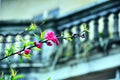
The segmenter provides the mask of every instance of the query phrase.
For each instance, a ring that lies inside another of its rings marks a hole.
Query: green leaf
[[[66,32],[66,37],[71,37],[70,33]]]
[[[18,75],[14,77],[16,80],[19,79],[24,78],[24,76],[25,75],[22,74]]]
[[[5,80],[4,76],[3,78],[0,78],[0,80]]]
[[[50,76],[48,79],[49,80],[51,80]]]
[[[34,42],[30,42],[26,43],[26,45],[24,46],[34,45]]]
[[[15,80],[13,75],[12,77],[11,75],[10,80]]]
[[[28,47],[27,46],[35,44],[33,43],[35,42],[30,42],[26,43],[24,39],[21,37],[20,38],[21,40],[24,44],[23,48],[24,47]]]
[[[36,30],[37,26],[36,24],[32,23],[29,28],[30,31],[32,31]]]
[[[65,56],[69,58],[70,56],[71,58],[71,54],[72,55],[70,51],[67,51],[65,54]]]
[[[9,53],[13,53],[14,51],[14,46],[13,44],[9,51]]]
[[[40,36],[40,40],[44,40],[44,37],[46,33],[46,30],[42,31],[44,32],[41,32]]]
[[[40,37],[34,33],[33,33],[36,38],[39,39],[40,39]]]
[[[21,41],[25,44],[25,41],[22,37],[21,35],[20,37]]]
[[[71,35],[67,32],[66,35],[66,40],[71,41],[72,41]]]
[[[10,68],[11,72],[11,74],[14,78],[15,75],[16,77],[17,71],[13,70],[15,69]]]
[[[9,51],[5,52],[5,56],[9,56],[11,54],[8,52]]]
[[[68,38],[70,37],[66,38],[68,41],[72,41],[72,38]]]
[[[10,80],[16,80],[24,77],[24,75],[17,75],[17,71],[13,70],[15,69],[10,68],[11,73]]]
[[[16,47],[19,48],[24,48],[24,46],[20,46],[22,47]]]
[[[23,54],[23,55],[25,58],[30,60],[32,55],[30,54]]]
[[[39,48],[35,47],[33,48],[31,49],[33,50],[42,50]]]
[[[90,33],[90,31],[86,29],[85,31],[89,33]]]
[[[4,74],[4,73],[3,70],[1,75],[3,78]]]
[[[11,74],[10,80],[11,79],[12,80],[16,80],[15,77],[17,75],[17,71],[13,70],[15,69],[10,68]]]
[[[23,58],[21,53],[20,58],[20,63],[22,63],[23,62]]]
[[[44,37],[46,33],[46,30],[40,33],[40,36],[39,36],[34,33],[33,33],[36,38],[40,40],[44,40]]]
[[[14,45],[11,45],[13,46],[9,49],[5,49],[6,51],[5,52],[5,56],[7,56],[11,55],[14,51]]]
[[[5,72],[2,72],[0,80],[5,80],[4,73]]]
[[[83,23],[83,27],[85,31],[87,28],[86,29],[86,25],[87,24]]]
[[[87,28],[85,23],[83,23],[83,25],[84,31],[89,32],[89,30]]]

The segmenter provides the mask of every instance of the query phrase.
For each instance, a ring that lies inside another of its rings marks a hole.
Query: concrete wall
[[[57,7],[61,8],[60,9],[60,15],[63,15],[67,13],[72,12],[75,10],[80,9],[80,8],[89,4],[95,4],[99,2],[99,0],[3,0],[1,1],[0,10],[0,20],[4,20],[19,19],[31,19],[35,16],[42,13],[46,12]]]

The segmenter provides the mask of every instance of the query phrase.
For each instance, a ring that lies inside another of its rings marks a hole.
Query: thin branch
[[[0,61],[1,61],[7,58],[16,54],[18,54],[18,52],[23,52],[24,51],[24,47],[22,50],[16,52],[4,57],[0,59]],[[28,47],[28,49],[30,49],[34,47],[35,47],[35,45],[33,46]],[[48,40],[46,40],[41,43],[44,43]]]
[[[86,31],[82,31],[81,33],[77,34],[73,34],[73,35],[69,37],[65,37],[60,35],[61,36],[56,38],[61,39],[74,38],[79,37],[86,38],[82,36],[82,32],[83,33]],[[7,58],[16,54],[18,54],[18,52],[23,52],[25,48],[24,48],[21,50],[16,52],[2,58],[0,60],[1,61]],[[35,45],[33,46],[28,47],[28,49],[30,49],[34,47],[35,47]],[[41,42],[43,43],[45,43],[49,40],[45,40],[43,41]],[[40,42],[42,41],[38,41]]]

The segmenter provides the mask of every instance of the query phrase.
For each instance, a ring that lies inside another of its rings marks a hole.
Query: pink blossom
[[[42,43],[40,42],[35,44],[37,45],[36,46],[37,48],[41,48],[42,47]]]
[[[52,46],[52,44],[49,40],[47,43],[48,46]]]
[[[61,44],[60,43],[58,39],[53,31],[49,31],[51,32],[47,32],[46,37],[45,35],[45,39],[49,40],[53,42],[57,45]]]
[[[42,47],[42,43],[40,41],[39,43],[35,42],[34,43],[37,48],[41,48]]]
[[[61,43],[58,41],[55,42],[57,46],[58,45]]]
[[[55,36],[56,37],[54,32],[52,31],[46,33],[48,34],[44,37],[48,40],[52,40]]]
[[[50,41],[52,41],[57,45],[61,44],[60,43],[57,37],[52,37],[54,38]]]
[[[19,55],[21,55],[21,52],[16,53]]]
[[[24,52],[26,55],[29,54],[30,54],[31,50],[29,49],[25,49]]]

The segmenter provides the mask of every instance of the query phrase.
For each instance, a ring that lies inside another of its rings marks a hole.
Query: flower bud
[[[16,53],[19,55],[21,55],[21,52]]]
[[[48,46],[52,46],[52,43],[48,41],[47,44]]]
[[[37,45],[36,46],[37,48],[41,48],[42,47],[42,43],[40,42],[35,44]]]
[[[24,52],[26,55],[29,54],[30,54],[31,50],[29,49],[25,49]]]

